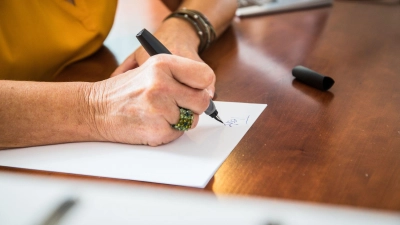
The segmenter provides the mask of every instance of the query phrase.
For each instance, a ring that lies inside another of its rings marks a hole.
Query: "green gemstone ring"
[[[182,131],[186,131],[190,129],[192,125],[194,116],[193,117],[193,113],[191,110],[183,108],[180,108],[180,116],[179,120],[177,124],[172,124],[171,127],[177,130]]]

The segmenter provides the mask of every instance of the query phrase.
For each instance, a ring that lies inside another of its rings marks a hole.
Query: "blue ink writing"
[[[236,126],[243,125],[247,124],[250,116],[246,116],[248,117],[233,117],[229,120],[224,123],[227,126],[231,127]]]

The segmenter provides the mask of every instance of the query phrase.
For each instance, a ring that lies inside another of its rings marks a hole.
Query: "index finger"
[[[207,64],[186,58],[178,56],[165,54],[159,54],[151,57],[145,64],[149,63],[152,64],[157,64],[161,67],[164,67],[170,71],[173,78],[182,83],[190,87],[198,89],[205,89],[211,85],[215,79],[215,75],[213,71]]]

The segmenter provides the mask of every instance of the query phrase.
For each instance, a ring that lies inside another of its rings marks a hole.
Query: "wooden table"
[[[48,176],[66,179],[80,179],[131,185],[144,185],[168,189],[172,188],[200,192],[212,192],[216,194],[228,194],[257,196],[364,207],[400,211],[400,6],[397,2],[355,1],[336,1],[332,7],[328,7],[240,19],[236,18],[231,27],[202,57],[215,71],[217,78],[215,100],[269,104],[266,109],[223,164],[204,190],[149,183],[24,170],[1,167],[0,171],[12,173],[27,173],[36,176]],[[157,1],[137,1],[133,3],[121,0],[116,25],[114,42],[132,38],[143,26],[152,31],[168,13]],[[107,78],[117,65],[114,57],[123,54],[117,50],[111,52],[105,47],[91,57],[70,66],[58,77],[58,81],[82,80],[93,81]],[[333,78],[337,83],[327,92],[320,91],[294,80],[290,69],[300,64]],[[150,20],[144,20],[145,15],[150,15]],[[133,7],[140,3],[143,7]]]

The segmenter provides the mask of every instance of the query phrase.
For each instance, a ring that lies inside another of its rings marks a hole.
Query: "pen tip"
[[[215,119],[225,125],[221,119],[217,114],[215,117]]]

